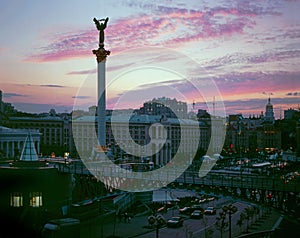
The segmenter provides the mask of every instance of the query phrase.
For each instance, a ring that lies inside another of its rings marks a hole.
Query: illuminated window
[[[13,192],[12,194],[11,192],[10,199],[10,206],[15,207],[22,207],[23,205],[23,197],[22,193],[18,192]]]
[[[42,205],[42,193],[40,192],[30,192],[29,194],[30,204],[28,204],[32,207],[41,207]]]

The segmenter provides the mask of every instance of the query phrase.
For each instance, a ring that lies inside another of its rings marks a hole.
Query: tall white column
[[[97,119],[98,127],[98,142],[100,146],[106,146],[106,119],[105,121],[106,113],[106,59],[104,59],[104,60],[98,63],[98,105],[97,109],[98,121]]]
[[[110,55],[110,51],[105,50],[104,45],[104,31],[107,25],[109,18],[107,17],[106,19],[102,19],[98,20],[95,18],[92,20],[95,22],[96,26],[99,31],[99,49],[91,51],[96,55],[98,66],[98,76],[97,80],[98,84],[98,94],[97,117],[97,130],[98,144],[102,149],[102,151],[106,151],[106,119],[105,121],[106,115],[106,77],[105,79],[106,71],[106,56]]]
[[[106,58],[110,53],[110,51],[108,51],[103,48],[100,48],[96,50],[93,50],[93,54],[95,54],[97,58],[98,68],[98,76],[97,81],[98,85],[97,88],[98,92],[97,119],[97,124],[98,143],[101,147],[105,147],[106,145],[106,119],[105,121],[106,115]]]

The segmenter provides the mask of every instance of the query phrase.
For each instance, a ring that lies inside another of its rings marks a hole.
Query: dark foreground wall
[[[5,233],[12,234],[16,232],[22,233],[22,237],[26,237],[26,234],[40,229],[43,224],[48,220],[54,218],[62,217],[63,213],[63,207],[71,203],[71,196],[72,190],[71,175],[59,173],[56,168],[45,166],[23,166],[4,166],[0,167],[0,237],[15,237],[13,236],[4,236]]]

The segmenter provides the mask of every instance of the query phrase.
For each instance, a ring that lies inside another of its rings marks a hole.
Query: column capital
[[[97,55],[96,56],[97,62],[99,63],[105,60],[108,55],[110,55],[110,51],[108,51],[103,48],[100,48],[96,50],[92,50],[93,54]]]

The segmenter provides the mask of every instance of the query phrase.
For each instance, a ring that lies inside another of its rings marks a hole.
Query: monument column
[[[98,70],[97,71],[98,75],[97,81],[98,87],[97,85],[98,95],[97,116],[97,127],[98,145],[104,149],[106,145],[106,56],[110,55],[110,51],[105,50],[104,45],[104,30],[107,24],[108,18],[104,19],[98,20],[94,17],[94,21],[99,32],[99,49],[91,51],[96,55],[97,62],[97,66]]]

